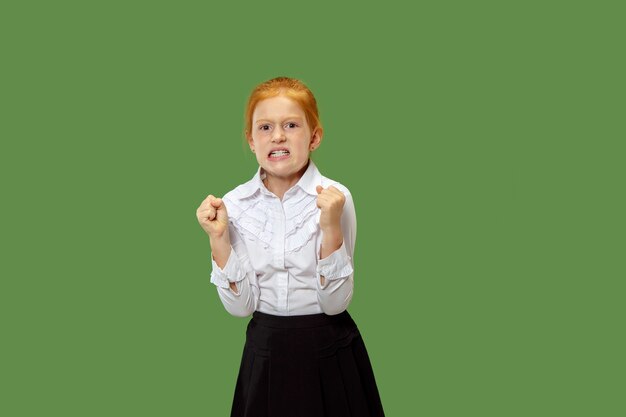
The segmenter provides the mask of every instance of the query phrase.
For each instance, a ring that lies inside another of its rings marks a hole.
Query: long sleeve
[[[223,269],[220,269],[211,255],[212,269],[210,282],[214,284],[217,288],[218,294],[226,310],[232,315],[240,317],[245,317],[250,315],[256,310],[260,292],[256,278],[256,274],[250,262],[246,247],[236,230],[230,225],[229,230],[231,242],[231,252],[226,264]],[[234,292],[230,287],[231,282],[236,283],[238,292]]]
[[[323,311],[329,315],[339,314],[347,308],[352,298],[354,283],[354,266],[353,261],[356,236],[356,215],[353,200],[350,193],[346,193],[346,199],[342,215],[341,221],[343,240],[342,246],[327,257],[323,259],[318,259],[316,284],[317,288],[318,300]],[[325,282],[322,287],[319,276],[325,276]]]
[[[263,181],[267,176],[261,166],[252,179],[228,192],[222,198],[228,210],[231,252],[221,270],[212,259],[211,281],[216,287],[220,300],[229,314],[244,317],[258,311],[266,314],[281,315],[303,315],[325,313],[332,316],[345,311],[352,299],[354,266],[353,261],[357,227],[355,208],[351,192],[346,186],[322,175],[312,160],[302,177],[281,197],[268,190]],[[321,209],[317,206],[317,185],[327,188],[332,185],[344,193],[346,198],[341,216],[341,240],[333,235],[333,243],[337,249],[321,260],[321,249],[324,239],[320,224]]]

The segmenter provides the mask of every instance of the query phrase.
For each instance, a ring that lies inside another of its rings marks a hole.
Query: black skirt
[[[370,361],[363,340],[355,323],[347,311],[334,315],[319,314],[294,316],[276,316],[256,311],[248,324],[244,349],[233,400],[231,417],[378,417],[384,414]]]

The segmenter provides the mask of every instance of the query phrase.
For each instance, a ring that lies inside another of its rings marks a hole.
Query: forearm
[[[329,315],[339,314],[347,308],[351,301],[353,294],[354,283],[353,274],[351,274],[344,278],[333,280],[326,280],[326,284],[324,287],[318,286],[317,295],[319,304],[322,308],[323,312]]]
[[[320,250],[320,259],[326,258],[341,247],[343,242],[343,236],[340,223],[334,227],[328,230],[323,230],[323,235],[322,242]],[[325,284],[325,277],[320,276],[320,282],[322,286]]]
[[[247,317],[255,311],[259,296],[259,288],[249,282],[252,277],[248,276],[237,283],[230,283],[230,289],[218,287],[218,294],[227,312],[234,316],[241,317]]]
[[[329,233],[324,233],[320,253],[322,256],[318,264],[318,269],[320,278],[317,287],[318,297],[318,301],[324,312],[331,315],[339,313],[346,309],[351,300],[353,292],[353,269],[350,257],[346,249],[344,236],[341,232],[337,234],[332,231]],[[328,275],[327,279],[324,275]]]
[[[220,237],[210,237],[210,241],[211,251],[213,258],[218,266],[222,269],[224,268],[229,258],[231,251],[231,243],[228,234],[226,234]]]
[[[346,193],[346,202],[340,221],[329,223],[336,226],[328,228],[322,228],[322,240],[319,253],[320,257],[316,269],[319,277],[316,281],[318,301],[324,313],[331,315],[340,313],[346,309],[350,303],[353,295],[354,279],[354,265],[352,259],[354,255],[354,244],[356,237],[356,219],[353,202],[350,195]]]
[[[246,248],[242,243],[235,230],[231,229],[229,233],[219,236],[210,236],[213,269],[211,275],[211,282],[217,286],[219,296],[228,312],[236,316],[246,316],[255,311],[259,293],[254,270],[250,263]]]

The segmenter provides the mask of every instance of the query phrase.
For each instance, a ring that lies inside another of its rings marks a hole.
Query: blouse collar
[[[316,186],[321,184],[322,177],[313,160],[309,159],[309,164],[304,174],[295,185],[299,187],[304,191],[312,195],[317,196]],[[267,189],[263,183],[266,174],[260,166],[253,178],[246,183],[241,185],[238,190],[239,197],[242,198],[248,197],[257,191],[263,189]]]

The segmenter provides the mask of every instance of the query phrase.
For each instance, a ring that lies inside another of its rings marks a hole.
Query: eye
[[[293,122],[289,122],[288,124],[287,122],[287,126],[290,128],[294,128],[298,126],[297,124]]]
[[[262,131],[266,131],[270,129],[270,126],[267,124],[262,124],[264,125],[260,125],[258,129]]]

